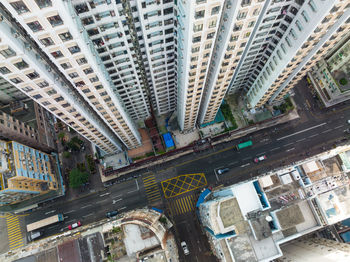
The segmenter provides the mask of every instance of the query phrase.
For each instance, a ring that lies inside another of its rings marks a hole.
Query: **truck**
[[[63,214],[56,214],[56,215],[49,217],[43,219],[27,225],[27,232],[30,232],[38,229],[41,228],[45,227],[52,224],[64,221],[64,217]]]

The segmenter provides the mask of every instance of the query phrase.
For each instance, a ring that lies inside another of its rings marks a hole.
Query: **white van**
[[[33,231],[29,233],[28,236],[28,240],[29,242],[34,240],[40,237],[41,235],[42,237],[42,232],[40,231]]]

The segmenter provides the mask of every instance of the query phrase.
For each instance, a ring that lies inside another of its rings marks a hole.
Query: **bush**
[[[77,168],[75,168],[71,170],[69,174],[69,186],[73,188],[78,188],[84,184],[88,182],[89,178],[89,173],[85,172],[83,172]]]
[[[65,136],[65,133],[62,132],[58,134],[58,138],[61,140],[63,140]]]
[[[167,219],[166,218],[162,216],[162,217],[159,218],[159,222],[161,222],[165,227],[167,224]]]
[[[155,155],[154,152],[148,152],[150,153],[146,153],[146,157],[154,156]]]
[[[343,78],[339,80],[339,83],[344,86],[347,85],[348,82],[347,79]]]
[[[112,231],[113,233],[117,233],[121,232],[121,228],[119,227],[113,227]]]
[[[77,167],[81,172],[85,172],[86,171],[86,167],[84,163],[77,163]]]
[[[87,155],[85,156],[88,166],[88,167],[91,173],[93,173],[97,170],[95,168],[95,163],[91,155]]]
[[[71,157],[71,153],[67,151],[64,151],[63,153],[63,157],[66,158],[70,158]]]
[[[229,105],[227,104],[222,104],[220,108],[223,114],[225,119],[231,122],[233,129],[236,129],[238,126],[233,116]]]

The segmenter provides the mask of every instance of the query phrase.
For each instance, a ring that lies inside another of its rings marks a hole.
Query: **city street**
[[[301,106],[299,112],[302,118],[275,127],[258,131],[249,136],[226,143],[217,145],[205,151],[185,156],[159,166],[152,167],[139,172],[130,174],[126,182],[115,184],[98,192],[93,192],[87,196],[67,202],[58,200],[54,202],[46,204],[23,218],[28,223],[44,218],[52,214],[63,213],[65,218],[64,222],[45,228],[43,233],[47,236],[66,230],[68,225],[79,220],[84,225],[105,218],[105,213],[114,210],[122,212],[146,206],[163,209],[175,224],[174,229],[178,242],[185,240],[192,255],[186,256],[180,250],[180,255],[184,261],[216,261],[210,252],[202,251],[209,249],[206,237],[199,225],[195,211],[195,203],[200,189],[206,186],[215,186],[233,184],[254,177],[267,171],[290,163],[333,147],[336,143],[340,143],[346,134],[344,130],[350,127],[347,121],[350,115],[350,106],[344,105],[322,114]],[[161,181],[181,175],[204,172],[207,184],[193,191],[187,191],[175,197],[165,198],[161,185]],[[252,140],[253,146],[237,151],[235,147],[239,141]],[[253,158],[266,154],[267,159],[259,163],[254,163]],[[220,175],[216,172],[218,168],[228,167],[229,171]]]

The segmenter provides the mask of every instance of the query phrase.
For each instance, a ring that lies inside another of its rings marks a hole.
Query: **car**
[[[37,239],[43,235],[43,232],[41,231],[33,231],[29,233],[28,232],[27,238],[28,236],[28,240],[29,242]]]
[[[117,211],[111,211],[106,213],[106,217],[109,218],[115,217],[118,213]]]
[[[68,226],[68,229],[71,230],[81,226],[81,222],[79,221],[76,222]]]
[[[262,155],[264,156],[261,156],[254,158],[254,162],[257,163],[262,161],[266,159],[267,158],[266,155]]]
[[[222,169],[218,169],[217,172],[219,175],[220,175],[229,171],[229,168],[220,168]]]
[[[348,122],[346,123],[350,124],[350,119],[346,121]]]
[[[181,246],[185,255],[189,255],[189,253],[190,253],[186,243],[187,242],[183,241],[181,242]]]
[[[350,134],[350,128],[349,128],[344,131],[344,132],[348,134]]]

